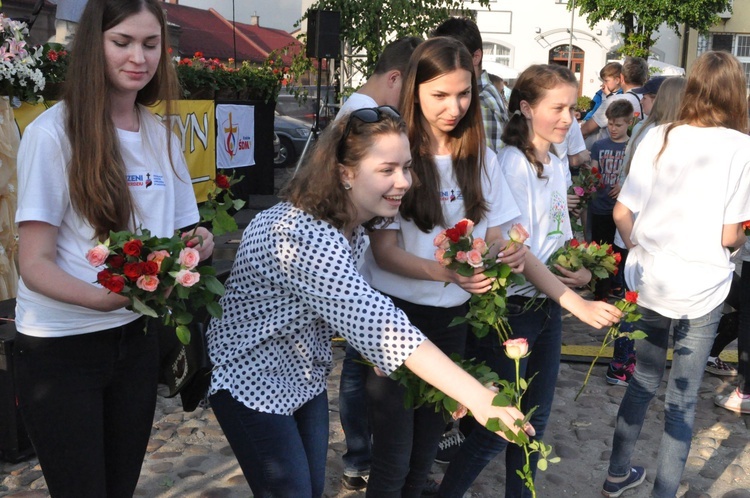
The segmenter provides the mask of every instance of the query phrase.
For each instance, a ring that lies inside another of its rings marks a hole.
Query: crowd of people
[[[617,324],[623,313],[607,301],[628,289],[639,291],[637,327],[648,334],[645,340],[618,343],[606,380],[627,387],[617,417],[611,458],[601,493],[614,498],[644,482],[646,469],[630,461],[647,409],[663,377],[670,335],[675,347],[652,497],[675,497],[690,447],[698,388],[704,369],[740,374],[740,386],[716,404],[738,412],[750,413],[750,384],[746,383],[750,280],[750,251],[739,254],[744,273],[734,280],[730,250],[746,243],[742,222],[750,219],[750,144],[745,75],[740,63],[728,53],[708,52],[697,59],[688,78],[649,78],[645,60],[634,58],[602,69],[602,96],[588,119],[579,124],[573,116],[579,85],[572,71],[561,65],[532,65],[519,75],[508,97],[482,67],[482,38],[473,20],[454,18],[437,27],[428,39],[406,38],[387,45],[374,72],[324,132],[282,194],[282,202],[256,216],[245,231],[221,301],[222,317],[212,319],[206,335],[213,368],[208,400],[256,497],[316,497],[323,496],[329,427],[326,379],[332,368],[331,339],[337,334],[348,342],[341,378],[341,418],[346,437],[343,484],[373,497],[462,497],[485,466],[505,451],[507,498],[532,496],[524,478],[524,451],[484,425],[493,417],[514,432],[541,440],[551,413],[560,357],[563,307],[594,328]],[[204,260],[213,254],[213,236],[201,226],[187,170],[176,137],[144,107],[161,99],[169,107],[177,85],[167,52],[167,24],[158,0],[107,0],[87,3],[72,45],[84,47],[71,62],[64,98],[27,127],[18,154],[20,274],[17,316],[16,372],[19,405],[52,497],[131,497],[135,491],[153,419],[158,372],[158,340],[139,314],[125,309],[130,300],[93,284],[97,271],[86,262],[86,250],[113,230],[147,228],[157,236],[182,231]],[[488,292],[493,283],[480,269],[465,277],[434,258],[434,237],[463,219],[472,220],[474,236],[486,240],[492,258],[524,276],[532,286],[508,289],[510,337],[526,339],[530,348],[517,374],[530,386],[519,408],[493,406],[494,390],[478,382],[448,357],[453,354],[485,361],[503,379],[515,379],[517,364],[506,356],[497,334],[476,338],[466,325],[450,326],[454,318],[467,314],[469,296]],[[587,269],[549,271],[547,259],[573,237],[570,216],[586,218],[584,238],[613,243],[627,253],[621,274],[596,285],[595,299],[586,300],[575,290],[593,278]],[[403,365],[470,411],[457,428],[466,436],[439,483],[427,479],[449,421],[431,406],[405,408],[404,387],[388,376]],[[600,170],[603,178],[590,209],[581,214],[576,196],[568,194],[574,167]],[[161,178],[159,190],[127,184],[127,175],[147,171]],[[738,336],[741,356],[737,370],[718,359],[719,352]],[[520,223],[529,234],[524,243],[510,241],[509,229]],[[726,301],[738,311],[721,316]]]

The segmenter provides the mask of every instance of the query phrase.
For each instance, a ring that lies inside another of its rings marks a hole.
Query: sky
[[[179,0],[179,4],[204,9],[213,8],[228,20],[232,21],[232,5],[234,1],[235,21],[249,23],[252,15],[258,15],[260,19],[260,26],[281,29],[292,32],[294,23],[301,17],[301,0]]]

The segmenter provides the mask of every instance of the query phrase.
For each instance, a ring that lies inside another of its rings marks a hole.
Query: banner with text
[[[216,157],[216,169],[225,169],[251,166],[255,165],[255,121],[253,105],[228,104],[218,104],[216,108],[217,138]]]

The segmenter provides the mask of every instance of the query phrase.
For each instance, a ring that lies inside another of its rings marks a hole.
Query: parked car
[[[305,102],[301,103],[292,95],[280,94],[277,101],[276,110],[282,115],[291,117],[305,121],[312,127],[315,117],[317,101],[314,96],[309,96]],[[319,119],[319,126],[322,131],[328,124],[333,121],[340,107],[338,104],[322,101]]]
[[[273,138],[273,142],[274,160],[275,164],[277,162],[279,155],[281,146],[279,137],[274,131]]]
[[[285,167],[294,165],[302,152],[309,136],[311,132],[311,124],[304,121],[287,116],[282,115],[277,111],[275,112],[274,127],[275,134],[279,137],[280,147],[278,154],[275,157],[275,166],[280,167]]]

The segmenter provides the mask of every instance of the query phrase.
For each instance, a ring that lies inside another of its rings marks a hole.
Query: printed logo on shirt
[[[551,194],[549,215],[552,223],[550,225],[552,229],[547,235],[547,237],[555,235],[559,236],[563,234],[562,227],[568,215],[567,210],[567,199],[561,195],[558,191],[553,191]]]
[[[166,186],[163,176],[159,174],[153,174],[149,172],[143,173],[135,173],[127,174],[126,176],[128,188],[132,189],[155,190],[164,190]]]
[[[440,190],[440,202],[446,202],[463,201],[463,197],[460,189],[452,189],[448,190]]]
[[[599,168],[602,175],[602,179],[601,182],[602,186],[614,186],[618,181],[625,154],[625,150],[617,150],[605,149],[600,151],[598,160],[599,164]]]

